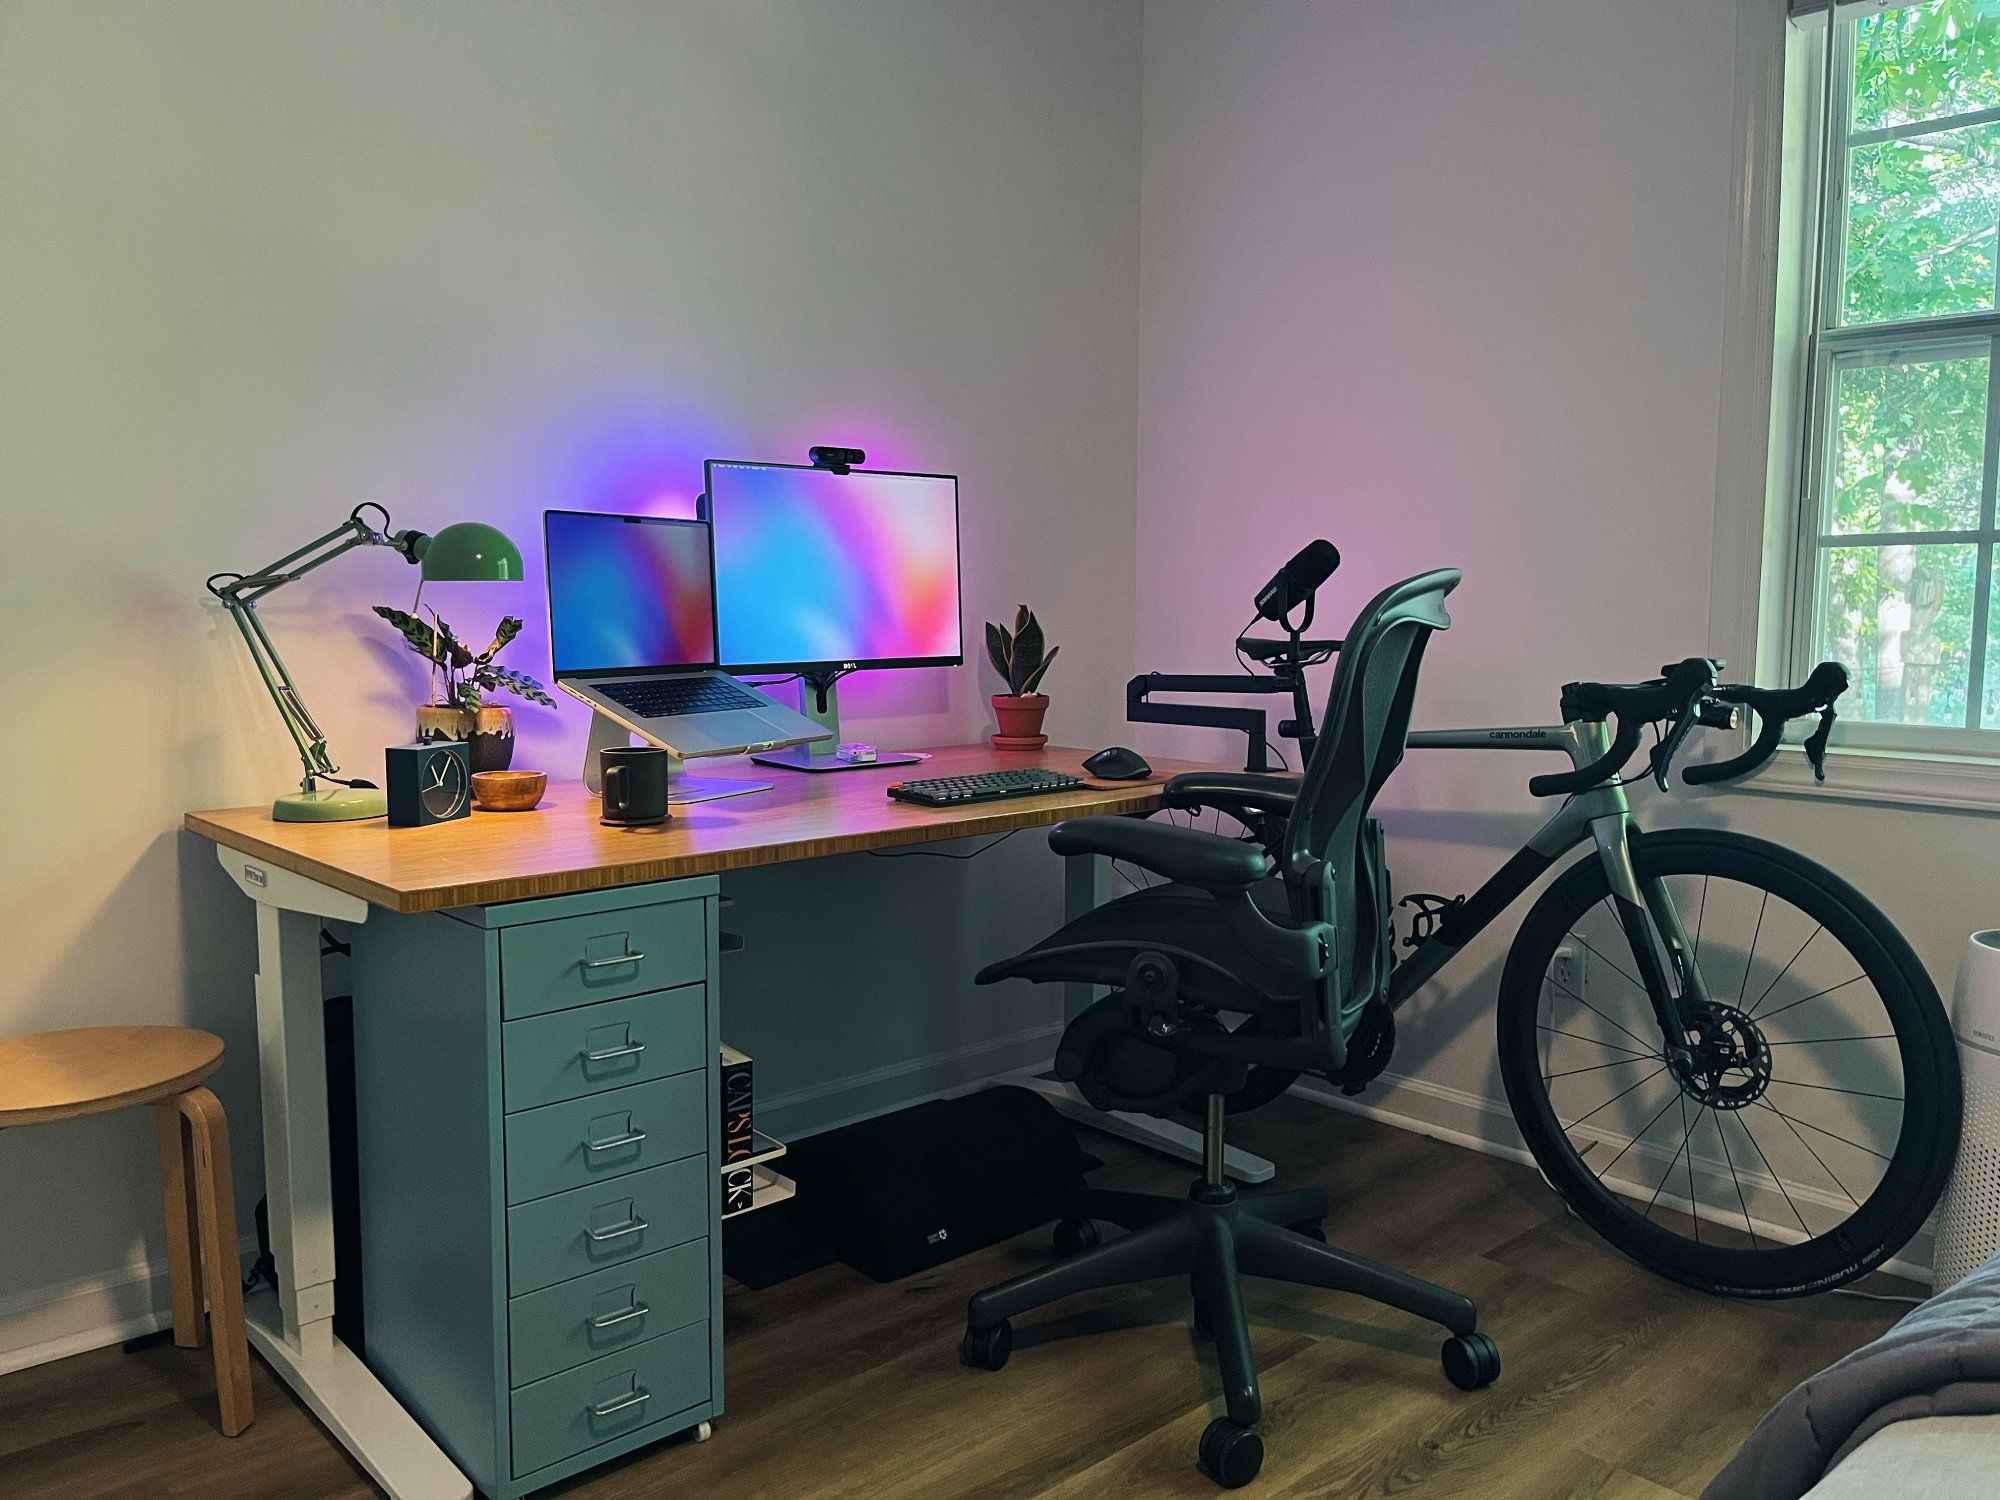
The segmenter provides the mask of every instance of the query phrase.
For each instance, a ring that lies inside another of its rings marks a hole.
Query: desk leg
[[[366,904],[287,871],[258,864],[229,849],[220,849],[224,867],[257,903],[258,971],[255,985],[268,1211],[279,1290],[245,1300],[249,1342],[393,1500],[470,1500],[473,1487],[409,1414],[332,1331],[334,1259],[319,931],[323,917],[359,922],[367,916]]]
[[[1201,1132],[1177,1122],[1141,1114],[1099,1111],[1088,1103],[1070,1084],[1027,1073],[1010,1076],[1006,1081],[1043,1095],[1067,1119],[1190,1162],[1200,1162],[1202,1150]],[[1112,874],[1109,860],[1099,855],[1078,855],[1065,858],[1065,918],[1072,921],[1112,897]],[[1225,1170],[1232,1179],[1251,1184],[1267,1182],[1274,1176],[1274,1165],[1265,1159],[1229,1146],[1225,1152]],[[1078,982],[1065,986],[1064,1011],[1066,1021],[1072,1020],[1105,992],[1100,987]]]

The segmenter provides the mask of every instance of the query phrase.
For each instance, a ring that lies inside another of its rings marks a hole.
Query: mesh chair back
[[[1328,921],[1335,935],[1334,983],[1328,987],[1329,1013],[1320,1019],[1345,1038],[1364,1004],[1387,984],[1389,958],[1385,936],[1389,913],[1380,907],[1374,862],[1366,850],[1368,809],[1404,753],[1421,658],[1431,633],[1450,626],[1443,599],[1461,582],[1457,569],[1423,573],[1385,589],[1360,612],[1340,651],[1319,739],[1304,776],[1287,835],[1282,873],[1298,916]]]

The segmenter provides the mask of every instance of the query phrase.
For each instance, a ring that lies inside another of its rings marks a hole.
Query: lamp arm
[[[302,790],[311,793],[317,778],[338,779],[338,765],[331,759],[325,736],[310,713],[255,611],[256,601],[348,551],[361,546],[390,546],[414,565],[423,534],[408,530],[391,533],[388,511],[372,502],[358,506],[342,524],[251,574],[220,573],[209,577],[205,586],[226,608],[243,638],[261,678],[298,750],[303,768]],[[372,508],[383,516],[380,530],[363,518],[363,512]]]
[[[240,598],[225,598],[224,603],[245,642],[253,662],[300,755],[303,770],[302,791],[312,792],[316,778],[336,776],[340,767],[331,759],[325,738],[306,707],[250,601]]]

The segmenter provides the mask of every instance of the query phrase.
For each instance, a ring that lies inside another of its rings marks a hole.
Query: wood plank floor
[[[1483,1500],[1656,1500],[1695,1495],[1763,1411],[1794,1382],[1881,1332],[1901,1309],[1841,1295],[1783,1304],[1726,1303],[1683,1291],[1628,1264],[1567,1217],[1532,1170],[1290,1099],[1232,1124],[1232,1140],[1279,1161],[1284,1179],[1330,1190],[1334,1241],[1468,1292],[1502,1351],[1505,1372],[1493,1388],[1467,1396],[1441,1376],[1435,1330],[1353,1298],[1252,1282],[1250,1300],[1266,1410],[1266,1465],[1251,1493],[1263,1497],[1479,1497]],[[1167,1282],[1088,1297],[1017,1321],[1014,1357],[998,1374],[961,1369],[955,1357],[965,1296],[1046,1256],[1039,1233],[885,1287],[836,1266],[759,1293],[732,1286],[726,1304],[728,1410],[709,1444],[667,1443],[549,1493],[589,1500],[716,1496],[891,1500],[1209,1496],[1219,1493],[1192,1467],[1196,1437],[1220,1405],[1211,1361],[1186,1333],[1186,1290]],[[205,1353],[159,1348],[100,1351],[0,1378],[0,1494],[15,1500],[312,1500],[369,1496],[373,1488],[257,1360],[258,1422],[236,1441],[219,1437]],[[1109,1163],[1098,1184],[1178,1193],[1188,1170],[1092,1133],[1086,1143]]]

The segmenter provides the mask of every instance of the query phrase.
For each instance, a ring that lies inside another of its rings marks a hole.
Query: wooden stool
[[[148,1104],[154,1107],[164,1194],[175,1344],[199,1348],[212,1330],[222,1432],[233,1437],[250,1425],[253,1414],[226,1118],[217,1097],[200,1084],[220,1067],[224,1044],[210,1033],[178,1027],[121,1026],[54,1031],[0,1040],[0,1129],[67,1120]],[[206,1281],[209,1321],[204,1325],[199,1285]],[[203,1274],[198,1280],[195,1263],[198,1252]]]

